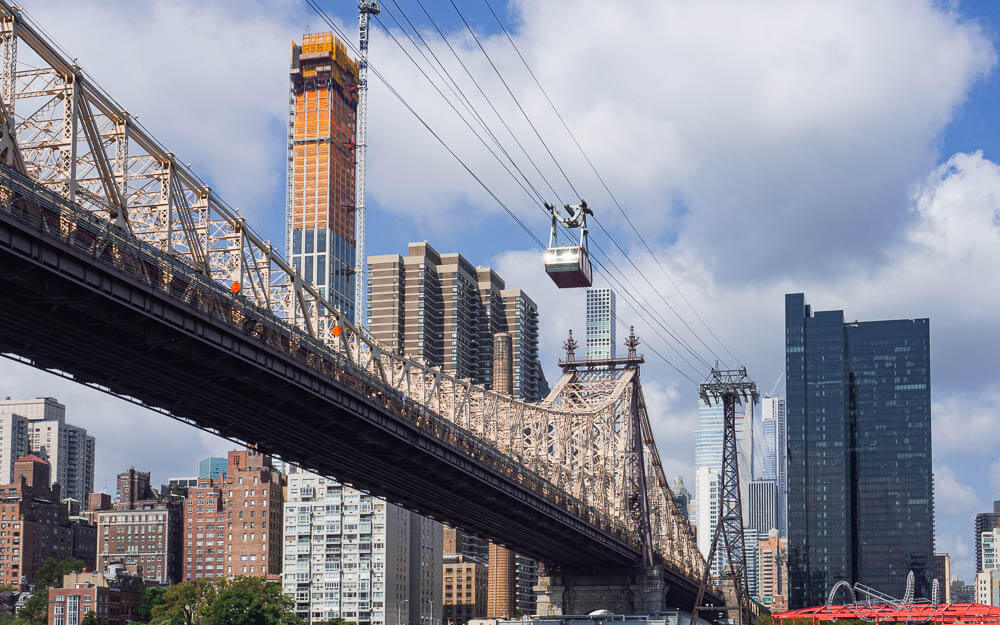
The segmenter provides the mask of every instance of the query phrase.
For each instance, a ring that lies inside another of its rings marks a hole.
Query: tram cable
[[[488,0],[482,0],[502,30],[524,66],[575,145],[609,196],[613,201],[647,252],[654,260],[661,271],[687,306],[708,332],[737,363],[742,362],[718,336],[694,307],[652,250],[619,201],[584,149],[545,89],[542,85],[516,43]],[[664,300],[675,314],[693,334],[697,335],[676,311]],[[715,355],[714,351],[701,341],[704,346]]]

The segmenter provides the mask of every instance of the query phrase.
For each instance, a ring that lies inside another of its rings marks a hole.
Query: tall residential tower
[[[615,293],[609,288],[587,288],[586,293],[586,358],[591,359],[606,359],[615,357],[616,339],[616,302]]]
[[[355,311],[354,276],[355,250],[355,142],[357,103],[358,63],[348,56],[344,43],[329,33],[303,35],[302,45],[292,42],[290,76],[286,197],[286,256],[307,282],[314,284],[331,303],[352,319]]]
[[[510,335],[509,366],[513,374],[511,395],[530,401],[541,400],[548,388],[538,360],[539,323],[537,306],[526,293],[518,289],[507,289],[504,280],[489,267],[476,267],[459,253],[439,254],[428,242],[410,242],[406,256],[390,254],[369,257],[368,325],[373,336],[388,348],[431,366],[441,366],[445,372],[493,388],[494,335],[505,333]]]
[[[13,476],[13,463],[16,458],[29,454],[36,454],[50,463],[50,477],[52,484],[59,483],[62,488],[62,497],[84,502],[93,490],[95,465],[95,438],[87,434],[87,429],[67,423],[65,417],[66,407],[53,398],[39,398],[30,400],[12,400],[0,401],[0,482],[9,483]]]

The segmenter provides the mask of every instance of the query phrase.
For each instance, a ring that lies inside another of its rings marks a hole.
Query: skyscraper
[[[510,363],[513,373],[512,395],[530,401],[540,400],[547,387],[538,364],[538,308],[529,296],[519,289],[507,289],[503,279],[488,267],[476,267],[458,253],[440,254],[427,242],[410,242],[406,257],[390,254],[369,257],[368,324],[373,336],[388,348],[431,366],[441,366],[446,372],[492,388],[493,336],[498,333],[509,333],[511,337]]]
[[[675,476],[671,489],[676,504],[682,517],[686,519],[690,519],[690,508],[691,496],[683,481],[682,476]]]
[[[616,312],[615,293],[609,288],[587,288],[586,293],[586,358],[591,359],[606,359],[615,357],[616,343]]]
[[[749,496],[747,501],[743,504],[747,511],[748,520],[746,526],[754,529],[757,534],[753,539],[764,539],[772,529],[777,529],[776,515],[777,511],[777,490],[775,480],[751,480],[748,485]]]
[[[329,33],[304,35],[301,46],[293,42],[291,52],[287,161],[286,204],[286,256],[307,282],[311,283],[350,319],[354,316],[355,204],[355,173],[354,152],[357,99],[358,63],[347,55],[345,44]]]
[[[95,438],[87,434],[87,429],[67,423],[65,417],[66,407],[53,398],[39,398],[30,400],[12,400],[0,401],[0,481],[8,482],[12,479],[14,459],[27,454],[36,454],[50,463],[52,484],[57,483],[62,486],[62,496],[84,502],[93,490],[95,461]]]
[[[929,319],[915,319],[845,323],[843,310],[813,312],[801,293],[785,296],[788,469],[788,521],[790,608],[822,604],[831,585],[839,579],[859,581],[894,596],[903,596],[907,572],[913,570],[916,577],[916,596],[929,596],[933,564],[933,493],[931,465]]]
[[[785,403],[783,398],[766,396],[761,401],[761,424],[763,443],[761,479],[774,481],[776,488],[776,528],[781,536],[785,536],[787,528],[787,445]]]

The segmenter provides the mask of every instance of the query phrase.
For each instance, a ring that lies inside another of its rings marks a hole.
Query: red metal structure
[[[772,625],[798,625],[807,620],[816,625],[822,622],[831,622],[854,619],[871,621],[875,623],[918,622],[941,624],[1000,624],[1000,608],[976,603],[919,603],[905,604],[865,605],[861,604],[838,606],[818,606],[789,611],[772,615]]]

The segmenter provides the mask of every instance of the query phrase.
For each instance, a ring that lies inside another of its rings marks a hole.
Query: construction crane
[[[774,394],[778,386],[785,375],[785,372],[781,372],[775,381],[771,388],[769,392],[766,396],[769,397],[774,397]]]
[[[355,212],[356,226],[355,237],[356,243],[355,284],[355,307],[354,322],[357,327],[364,327],[365,311],[364,301],[366,268],[366,144],[368,48],[370,30],[369,25],[371,15],[381,13],[377,0],[359,0],[359,47],[360,51],[359,68],[358,100],[356,120],[356,189]]]

